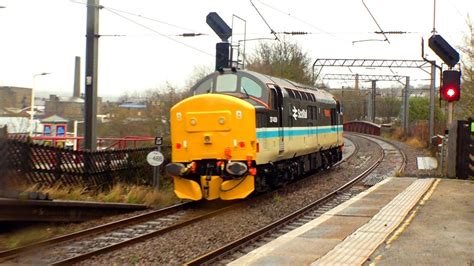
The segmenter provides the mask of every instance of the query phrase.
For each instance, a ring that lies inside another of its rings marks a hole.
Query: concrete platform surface
[[[354,265],[369,264],[398,265],[441,264],[445,265],[474,264],[474,182],[465,181],[403,178],[389,178],[324,214],[320,217],[266,244],[231,263],[233,265]]]
[[[392,237],[371,256],[370,260],[378,265],[474,265],[474,181],[442,179],[439,183],[430,197],[421,203],[400,229],[397,235]]]

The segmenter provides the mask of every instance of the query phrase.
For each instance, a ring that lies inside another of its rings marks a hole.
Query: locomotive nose
[[[241,160],[245,161],[248,156],[255,158],[256,136],[255,107],[238,98],[228,95],[208,94],[202,95],[194,96],[178,104],[172,108],[171,115],[172,147],[172,161],[186,164],[192,161],[208,160],[229,160],[236,161]],[[233,172],[241,172],[237,170]]]

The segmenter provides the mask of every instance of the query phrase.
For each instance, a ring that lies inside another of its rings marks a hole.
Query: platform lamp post
[[[35,104],[34,106],[35,90],[35,81],[37,76],[42,76],[50,74],[51,73],[46,72],[42,72],[44,73],[41,73],[33,75],[33,79],[31,96],[31,100],[30,117],[30,136],[33,136],[34,128],[36,127],[33,127],[34,117],[34,112]]]

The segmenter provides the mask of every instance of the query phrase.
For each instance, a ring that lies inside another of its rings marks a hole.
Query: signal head
[[[460,85],[460,78],[461,76],[459,71],[453,70],[445,70],[447,71],[443,71],[443,79],[442,86],[440,90],[440,97],[444,100],[450,102],[454,101],[458,101],[460,98],[460,94],[461,90]]]

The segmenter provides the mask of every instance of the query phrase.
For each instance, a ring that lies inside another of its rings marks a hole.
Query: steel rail
[[[381,154],[377,161],[362,173],[357,176],[336,190],[312,203],[296,211],[277,221],[239,239],[228,244],[196,258],[184,264],[187,265],[205,265],[210,264],[239,248],[247,243],[264,236],[282,226],[291,222],[301,216],[305,213],[327,202],[365,177],[377,168],[384,159],[386,154],[382,150]],[[394,146],[395,147],[403,154],[398,147]],[[405,161],[407,157],[403,157]]]
[[[102,232],[137,223],[150,219],[176,212],[183,209],[192,207],[195,203],[193,202],[188,202],[179,204],[157,210],[151,212],[112,222],[102,225],[72,233],[66,235],[60,236],[45,240],[25,246],[4,251],[0,251],[0,259],[10,259],[24,253],[28,252],[47,246],[56,244],[73,239]]]
[[[402,163],[400,166],[398,170],[399,173],[403,172],[407,164],[407,158],[405,153],[396,145],[391,140],[385,139],[379,136],[366,134],[362,133],[356,133],[358,135],[367,139],[374,138],[385,142],[388,143],[397,149],[401,155],[403,160],[402,159]],[[353,134],[355,134],[354,133],[350,133]]]
[[[118,243],[94,250],[87,253],[81,254],[59,261],[51,263],[51,265],[70,265],[90,258],[102,254],[107,253],[114,250],[140,242],[145,240],[183,227],[197,222],[203,220],[210,218],[227,211],[240,207],[243,203],[237,203],[229,206],[212,211],[207,213],[172,225],[159,230],[136,237],[122,241]]]

